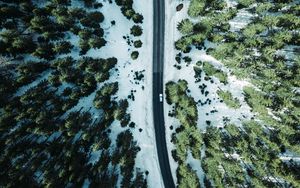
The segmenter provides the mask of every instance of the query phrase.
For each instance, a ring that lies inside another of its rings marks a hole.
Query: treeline
[[[175,133],[172,134],[172,142],[175,145],[176,149],[172,151],[172,155],[176,162],[178,162],[179,167],[177,169],[178,187],[200,187],[199,179],[196,173],[189,164],[186,164],[187,156],[190,151],[192,155],[195,159],[200,159],[200,149],[202,145],[202,136],[197,128],[198,112],[197,108],[196,103],[192,97],[188,96],[187,91],[188,86],[186,80],[180,80],[177,82],[168,82],[166,85],[166,100],[169,105],[174,105],[174,111],[170,115],[176,117],[180,122],[180,127],[177,128]]]
[[[141,26],[140,26],[143,22],[144,18],[142,14],[136,12],[133,8],[133,0],[115,0],[116,4],[119,6],[120,6],[122,14],[129,20],[131,20],[135,23],[130,29],[130,34],[134,37],[138,37],[142,35],[143,34],[143,30]],[[127,37],[127,43],[131,46],[132,44],[135,48],[139,48],[143,45],[142,44],[141,40],[138,40],[132,41],[128,38]],[[131,52],[131,56],[132,60],[136,60],[139,56],[139,52],[136,50],[135,50]]]

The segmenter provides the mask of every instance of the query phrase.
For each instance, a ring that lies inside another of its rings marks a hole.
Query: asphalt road
[[[155,129],[156,145],[157,149],[160,168],[165,188],[176,188],[172,177],[168,155],[168,152],[166,142],[166,138],[164,117],[163,102],[159,102],[159,95],[160,93],[164,94],[163,87],[163,76],[164,54],[164,42],[165,20],[165,4],[164,0],[153,0],[154,4],[154,19],[153,23],[154,27],[153,34],[153,105],[154,123]]]

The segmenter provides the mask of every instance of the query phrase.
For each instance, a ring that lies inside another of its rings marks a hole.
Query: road
[[[165,4],[164,0],[153,0],[154,9],[153,32],[153,109],[154,121],[156,144],[160,168],[165,188],[176,188],[173,180],[169,162],[167,146],[166,142],[166,138],[164,118],[163,102],[159,102],[159,94],[164,93],[163,88],[163,76],[164,54],[164,42],[165,20]]]

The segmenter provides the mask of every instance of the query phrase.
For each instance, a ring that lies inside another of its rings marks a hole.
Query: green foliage
[[[167,104],[175,104],[175,117],[178,119],[182,126],[182,128],[172,139],[175,144],[176,150],[173,151],[173,156],[175,160],[179,162],[179,167],[177,170],[178,181],[179,187],[199,187],[199,181],[197,176],[193,170],[189,167],[185,165],[184,161],[186,161],[188,151],[191,150],[192,156],[197,159],[200,159],[200,149],[202,145],[202,138],[200,133],[196,126],[197,125],[198,113],[196,104],[193,98],[187,95],[187,82],[184,80],[180,80],[177,82],[168,82],[166,85],[166,94]]]
[[[93,102],[95,107],[99,109],[100,108],[105,108],[103,109],[109,108],[110,104],[111,96],[115,94],[118,90],[118,82],[114,82],[114,83],[103,84],[105,85],[99,90],[97,92]]]
[[[104,46],[105,46],[106,42],[103,38],[99,38],[98,37],[94,38],[90,38],[88,44],[89,42],[89,46],[93,48],[99,49]]]
[[[190,37],[185,37],[183,38],[182,38],[178,40],[175,42],[175,46],[177,50],[180,50],[184,52],[188,52],[189,48],[190,50],[190,45],[192,45],[192,38]]]
[[[205,5],[205,1],[203,0],[191,0],[190,7],[189,5],[188,11],[188,15],[192,17],[196,17],[200,15],[204,12]]]
[[[134,60],[136,60],[138,58],[139,54],[139,52],[137,51],[133,51],[131,54],[131,58]]]
[[[71,43],[67,41],[62,41],[64,42],[61,42],[55,45],[54,50],[53,48],[54,52],[56,52],[58,54],[67,54],[71,52],[71,50],[73,47]]]
[[[136,14],[133,14],[132,18],[135,23],[143,23],[143,19],[144,19],[142,15],[138,13],[134,13]]]
[[[189,19],[186,19],[182,20],[182,21],[178,23],[177,28],[183,35],[185,35],[189,34],[193,32],[193,24]]]
[[[256,90],[251,87],[244,87],[243,92],[244,90],[245,99],[247,103],[248,103],[250,107],[252,107],[254,111],[259,113],[259,114],[263,115],[267,114],[267,111],[264,105],[263,105],[265,100],[264,97],[260,92]]]
[[[266,26],[265,26],[262,24],[256,23],[258,24],[251,24],[244,29],[243,32],[244,36],[248,38],[252,38],[253,37],[257,34],[262,32],[266,30]]]
[[[0,187],[82,187],[85,181],[89,182],[89,187],[117,187],[118,177],[122,176],[121,187],[146,187],[147,183],[145,173],[134,168],[136,155],[140,150],[130,131],[124,131],[117,135],[117,146],[112,147],[110,137],[110,127],[115,119],[120,121],[121,126],[125,126],[130,122],[131,116],[127,114],[128,102],[124,100],[115,101],[112,97],[118,90],[118,83],[105,84],[101,83],[109,79],[117,60],[116,58],[96,59],[85,56],[81,58],[91,48],[100,48],[105,45],[104,32],[100,24],[104,19],[104,15],[98,11],[103,5],[95,0],[80,0],[79,5],[84,3],[87,7],[73,7],[70,0],[53,0],[42,3],[27,1],[1,1],[0,14],[1,31],[0,36],[0,61],[1,66],[0,75],[0,130],[2,137],[1,144],[0,165],[3,172],[0,172]],[[96,107],[102,110],[93,110],[93,114],[88,113],[94,106],[89,106],[91,101],[83,99],[84,104],[77,104],[82,97],[92,96],[96,94],[94,102]],[[134,11],[132,18],[135,23],[142,23],[143,16]],[[143,43],[137,42],[136,46],[141,47]],[[94,158],[95,152],[99,154],[99,158]],[[73,108],[77,105],[83,107],[79,109]],[[76,37],[80,37],[77,44]],[[98,86],[102,87],[96,92]],[[37,177],[35,172],[40,172]]]
[[[192,32],[185,35],[175,42],[176,49],[186,53],[193,47],[204,50],[210,55],[219,60],[230,69],[232,75],[249,80],[257,89],[250,87],[244,87],[244,93],[246,101],[252,109],[258,122],[244,122],[242,127],[238,128],[231,124],[225,126],[226,130],[219,131],[215,128],[208,127],[203,138],[206,147],[205,156],[202,161],[202,166],[206,175],[205,185],[219,187],[251,187],[290,186],[297,187],[297,176],[289,162],[283,162],[278,158],[279,152],[285,152],[287,149],[296,153],[300,151],[294,136],[298,135],[296,130],[299,120],[297,114],[299,105],[298,94],[294,93],[294,88],[299,88],[299,81],[295,81],[299,78],[299,68],[294,50],[292,50],[291,45],[299,45],[298,34],[290,32],[299,29],[298,11],[293,0],[287,1],[278,0],[273,2],[256,2],[252,0],[239,0],[237,8],[224,9],[223,1],[191,1],[188,14],[192,16],[194,25]],[[178,145],[172,155],[177,161],[186,160],[186,152],[190,143],[186,141],[187,135],[181,133],[190,130],[189,122],[184,111],[188,103],[181,95],[176,96],[178,89],[170,84],[170,94],[175,95],[168,100],[175,103],[174,115],[180,122],[182,126],[176,130],[178,141],[174,135],[173,140]],[[229,31],[228,21],[235,17],[238,10],[243,8],[251,13],[257,13],[257,16],[250,18],[250,23],[238,31]],[[199,82],[203,69],[207,76],[215,76],[225,83],[227,75],[208,63],[204,63],[203,67],[194,65],[195,75]],[[239,101],[233,97],[231,93],[222,90],[217,92],[228,106],[235,108],[241,107]],[[204,39],[217,43],[208,49],[204,48]],[[286,183],[274,182],[260,177],[271,177],[271,179],[284,179]],[[240,156],[238,160],[230,155],[236,152]],[[176,108],[181,101],[183,105],[182,109]],[[251,181],[245,180],[245,175],[250,177]],[[201,16],[197,24],[197,16]],[[216,3],[220,5],[217,9]]]
[[[203,70],[206,74],[208,76],[213,76],[217,77],[220,81],[222,83],[226,84],[228,83],[227,78],[227,74],[220,70],[215,68],[213,65],[207,62],[203,62],[202,65],[203,63]]]
[[[141,27],[139,25],[135,25],[130,29],[130,33],[134,36],[141,36],[143,32]]]
[[[97,11],[95,12],[91,12],[87,14],[87,16],[81,19],[80,18],[80,23],[84,26],[86,27],[97,28],[99,27],[99,23],[103,22],[104,21],[104,17],[102,13]]]
[[[49,43],[45,44],[43,44],[39,45],[36,49],[32,54],[33,56],[43,59],[47,60],[51,60],[54,59],[55,52],[53,51],[54,47],[53,44]]]
[[[248,7],[256,2],[254,1],[256,0],[240,0],[236,1],[238,2],[238,7],[243,8]]]
[[[136,40],[138,41],[134,41],[134,46],[135,48],[139,48],[142,47],[142,43],[143,44],[141,40]]]
[[[196,172],[197,171],[192,170],[192,168],[188,165],[180,165],[178,169],[178,173],[180,178],[178,181],[178,187],[181,188],[187,188],[185,187],[194,188],[199,188],[200,186],[199,180],[197,175]]]
[[[180,96],[184,95],[187,89],[187,82],[183,80],[180,80],[177,85],[175,82],[168,82],[166,85],[166,99],[168,104],[177,103],[179,102],[180,98]]]
[[[219,90],[218,92],[217,90],[217,93],[220,97],[225,103],[225,104],[231,108],[238,109],[236,108],[240,108],[241,105],[240,104],[239,100],[237,98],[233,98],[232,94],[228,91]]]

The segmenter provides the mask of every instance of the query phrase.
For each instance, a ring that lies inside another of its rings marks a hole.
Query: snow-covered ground
[[[230,122],[236,125],[241,125],[241,121],[249,119],[254,115],[250,112],[251,108],[247,104],[244,99],[243,91],[243,87],[252,85],[248,81],[244,80],[239,80],[234,76],[229,74],[230,72],[222,63],[211,56],[206,54],[203,50],[199,51],[199,50],[193,48],[191,52],[187,55],[193,59],[191,65],[187,66],[183,66],[177,75],[180,74],[178,78],[183,78],[188,81],[191,92],[191,96],[197,101],[205,102],[207,99],[211,99],[211,105],[207,104],[202,106],[198,103],[198,126],[201,130],[205,131],[206,127],[206,121],[211,121],[211,124],[218,127],[223,127],[223,117],[227,117],[230,118]],[[212,77],[213,82],[212,84],[210,80],[206,81],[203,79],[206,73],[202,72],[202,81],[196,84],[194,76],[186,76],[189,75],[194,75],[193,66],[198,66],[194,64],[199,60],[203,61],[208,62],[224,72],[227,73],[228,79],[228,84],[225,85],[216,78]],[[238,98],[241,105],[241,107],[237,109],[233,109],[228,107],[224,102],[223,103],[216,92],[220,89],[224,91],[230,91],[234,98]],[[207,88],[204,90],[210,93],[206,96],[201,94],[199,86],[203,84],[207,85]],[[211,113],[209,112],[217,110],[217,112]]]
[[[253,18],[253,15],[248,11],[244,9],[240,10],[237,14],[236,17],[235,17],[231,20],[229,21],[230,27],[231,25],[230,30],[233,31],[238,31],[243,28],[247,26],[251,21],[251,18]]]
[[[133,22],[126,19],[122,14],[119,7],[113,3],[98,1],[104,4],[103,8],[101,10],[105,16],[104,28],[109,28],[109,30],[105,31],[105,37],[108,42],[106,46],[98,50],[90,50],[87,56],[97,56],[99,55],[104,58],[113,56],[118,59],[117,67],[118,71],[112,76],[111,81],[119,81],[119,90],[116,96],[120,99],[127,98],[133,90],[135,101],[129,99],[129,106],[128,111],[131,115],[131,120],[136,123],[136,128],[132,129],[131,130],[141,149],[136,158],[136,168],[149,172],[148,179],[147,177],[149,187],[158,188],[163,186],[158,160],[155,141],[155,136],[153,123],[152,106],[152,54],[153,20],[152,1],[142,0],[134,0],[134,9],[138,12],[143,14],[144,18],[143,24],[141,25],[143,29],[143,35],[140,37],[129,37],[134,40],[140,39],[143,43],[142,48],[138,48],[139,56],[137,60],[132,60],[130,56],[131,52],[136,50],[133,46],[129,46],[123,36],[126,36],[130,34],[130,29],[134,24]],[[136,71],[143,71],[144,77],[141,81],[137,81],[139,84],[134,81],[134,76]],[[120,125],[116,124],[111,127],[113,133],[120,130]],[[111,27],[111,21],[116,20],[116,25]],[[118,134],[113,134],[112,141],[116,135]]]
[[[282,161],[286,162],[290,162],[292,161],[296,163],[300,163],[300,157],[296,154],[295,153],[290,151],[286,151],[285,153],[279,155],[279,157]]]
[[[296,57],[299,56],[300,52],[300,48],[298,46],[292,45],[287,45],[282,49],[278,50],[276,53],[276,55],[280,55],[284,57],[286,58],[284,59],[291,60],[298,58]]]

